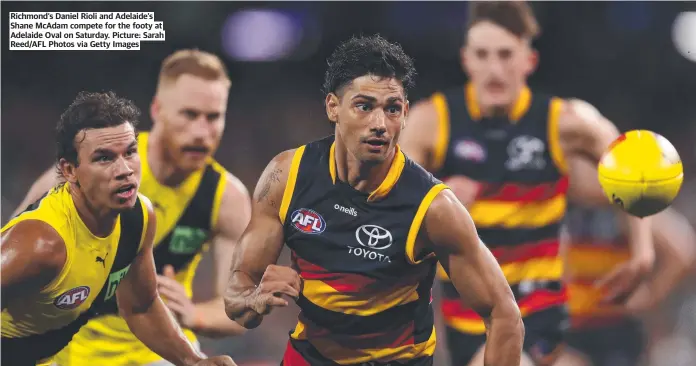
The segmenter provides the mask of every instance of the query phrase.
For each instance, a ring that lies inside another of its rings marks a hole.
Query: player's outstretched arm
[[[117,291],[117,298],[120,314],[126,321],[131,331],[150,349],[167,360],[177,365],[235,365],[229,357],[220,357],[204,361],[203,357],[198,353],[183,333],[180,327],[159,296],[157,289],[156,272],[152,248],[156,227],[156,217],[151,204],[147,199],[141,196],[148,209],[148,225],[144,242],[128,273],[119,285]]]
[[[615,125],[601,115],[599,111],[588,103],[577,99],[564,101],[558,124],[559,141],[566,161],[569,166],[573,165],[572,159],[588,159],[592,164],[596,165],[610,145],[619,136],[619,132]],[[621,212],[627,221],[629,229],[629,241],[631,248],[631,261],[621,265],[601,281],[599,285],[607,290],[609,301],[623,302],[637,287],[645,276],[652,271],[655,258],[655,251],[652,233],[652,217],[640,219]],[[592,174],[584,174],[569,170],[570,180],[582,185],[593,186],[598,179],[596,171]],[[588,199],[596,198],[589,189]],[[608,199],[605,204],[610,204]]]
[[[207,301],[193,304],[187,295],[184,287],[174,278],[174,269],[165,267],[164,274],[158,277],[158,287],[160,294],[167,299],[167,305],[175,314],[183,327],[190,329],[199,334],[213,338],[243,334],[246,330],[233,320],[229,319],[224,310],[223,295],[226,289],[232,255],[235,247],[249,222],[251,211],[251,205],[248,191],[239,179],[228,173],[212,238],[212,250],[214,262],[213,282],[215,291],[214,297]]]
[[[474,309],[485,321],[487,332],[487,339],[484,357],[484,366],[495,366],[520,365],[524,333],[524,328],[519,309],[515,301],[514,296],[498,263],[490,251],[480,240],[473,222],[469,214],[451,191],[443,190],[433,201],[426,214],[419,236],[417,246],[434,252],[461,296],[464,303]],[[415,253],[423,252],[416,249]]]
[[[46,170],[31,186],[24,199],[11,215],[14,217],[26,209],[30,205],[39,199],[43,195],[51,189],[60,183],[58,173],[54,167],[53,167]]]
[[[67,259],[66,248],[62,238],[52,227],[38,220],[27,220],[17,224],[2,234],[1,259],[2,276],[0,276],[1,288],[2,310],[7,306],[9,301],[17,300],[38,292],[58,277],[64,266]]]
[[[298,274],[292,268],[275,265],[284,245],[283,224],[280,217],[281,206],[289,203],[290,197],[284,197],[290,169],[296,150],[290,150],[277,155],[267,166],[258,182],[253,196],[250,222],[234,250],[227,288],[224,296],[226,315],[247,329],[258,327],[264,316],[275,306],[287,306],[288,302],[281,295],[298,298],[301,287],[301,281]]]
[[[656,254],[656,264],[652,273],[627,301],[626,305],[629,311],[638,313],[652,309],[661,304],[678,284],[690,273],[696,270],[696,234],[693,227],[688,223],[687,219],[673,209],[669,208],[655,215],[653,219],[653,232]]]

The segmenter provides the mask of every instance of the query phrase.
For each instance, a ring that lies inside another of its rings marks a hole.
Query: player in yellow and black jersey
[[[138,193],[141,171],[135,130],[140,112],[134,104],[111,93],[81,93],[61,117],[57,127],[58,167],[66,182],[51,190],[12,219],[2,230],[2,365],[24,366],[49,363],[51,357],[65,347],[85,323],[105,311],[117,300],[126,322],[138,338],[163,357],[177,364],[217,365],[235,365],[228,356],[204,360],[189,341],[184,338],[178,325],[173,321],[158,294],[152,255],[152,245],[156,229],[156,220],[150,201]]]
[[[140,191],[152,201],[158,224],[154,239],[154,255],[160,294],[177,317],[188,339],[197,344],[196,332],[211,337],[239,334],[244,330],[225,315],[221,295],[226,283],[232,249],[248,222],[250,207],[248,193],[243,185],[212,158],[219,144],[225,125],[225,116],[230,83],[225,66],[217,56],[197,50],[179,50],[166,59],[162,64],[157,92],[151,110],[154,125],[151,132],[139,134],[138,148],[141,156],[142,176]],[[55,357],[56,365],[65,366],[94,365],[169,365],[139,341],[122,318],[117,315],[117,307],[112,307],[101,316],[90,321],[67,348]],[[215,268],[214,287],[217,291],[214,299],[194,305],[192,282],[203,253],[210,243],[214,254]],[[37,194],[55,184],[55,176],[48,171],[35,185],[29,195]]]
[[[401,152],[398,142],[408,111],[407,91],[415,73],[411,59],[399,47],[377,36],[352,39],[340,45],[329,59],[325,82],[327,116],[335,125],[335,134],[276,156],[263,172],[255,193],[251,220],[233,256],[231,279],[225,300],[228,315],[247,328],[256,327],[272,307],[289,304],[278,293],[295,298],[301,310],[297,324],[291,332],[282,366],[336,365],[397,365],[432,366],[436,342],[431,290],[438,259],[449,274],[460,293],[488,322],[487,364],[495,366],[519,365],[523,332],[519,311],[503,275],[490,252],[481,243],[470,217],[451,191]],[[275,265],[285,243],[292,252],[293,268]]]
[[[577,176],[566,167],[576,158],[597,162],[606,149],[619,135],[617,128],[588,103],[577,100],[568,100],[532,91],[527,84],[527,78],[536,66],[538,57],[531,44],[538,31],[538,25],[528,4],[518,1],[482,1],[472,3],[465,43],[461,49],[462,65],[469,79],[467,83],[435,94],[414,107],[404,131],[403,146],[405,154],[449,185],[468,209],[483,240],[498,260],[514,293],[525,321],[525,350],[537,365],[551,365],[562,349],[564,331],[567,327],[566,289],[562,281],[563,264],[560,253],[559,232],[566,207],[566,196],[569,178],[597,180],[596,174]],[[441,270],[445,299],[440,305],[448,331],[448,346],[454,365],[482,365],[481,350],[485,341],[483,320],[468,306],[458,301],[459,294]],[[628,220],[632,259],[604,281],[617,303],[637,287],[643,275],[652,269],[654,252],[650,229],[650,218],[642,220],[634,217]],[[523,366],[533,361],[525,358]]]

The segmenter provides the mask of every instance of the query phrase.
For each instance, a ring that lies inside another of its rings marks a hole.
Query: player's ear
[[[338,96],[333,93],[329,93],[326,97],[325,102],[327,116],[330,121],[334,122],[338,122],[338,111],[340,103]]]
[[[533,48],[530,48],[528,59],[528,66],[526,71],[527,75],[529,75],[533,73],[537,69],[539,62],[539,54],[537,50]]]
[[[70,162],[63,158],[61,158],[58,165],[61,173],[65,180],[70,183],[75,185],[78,181],[75,168],[76,168],[76,165]]]
[[[157,122],[160,112],[160,104],[157,96],[155,96],[152,101],[150,107],[150,114],[152,123],[154,124]]]
[[[403,130],[406,126],[407,121],[409,113],[410,107],[410,101],[406,100],[406,101],[404,104],[404,115],[402,124],[402,128]]]

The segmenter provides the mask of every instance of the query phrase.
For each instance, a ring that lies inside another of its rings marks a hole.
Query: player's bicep
[[[559,123],[559,130],[562,146],[564,151],[567,155],[578,154],[583,155],[589,158],[594,162],[598,162],[610,144],[619,136],[619,132],[615,125],[601,114],[597,109],[590,104],[584,101],[574,99],[565,102],[563,108]]]
[[[453,284],[466,304],[472,308],[484,317],[489,316],[494,307],[504,304],[514,305],[514,297],[498,263],[490,251],[480,240],[473,222],[469,214],[450,191],[445,190],[435,200],[426,214],[425,223],[427,239],[431,244],[432,248],[443,267],[447,272]]]
[[[148,216],[148,224],[143,244],[138,254],[132,263],[128,272],[119,285],[117,289],[117,299],[119,310],[125,315],[147,311],[157,296],[156,270],[153,252],[153,242],[156,229],[156,218],[150,202],[146,199],[141,197],[144,201],[147,208]]]
[[[283,227],[281,216],[288,207],[292,194],[291,189],[286,189],[289,177],[294,175],[298,165],[302,149],[285,151],[274,158],[265,169],[260,178],[254,192],[251,205],[251,218],[239,242],[235,247],[231,269],[250,274],[258,281],[268,265],[276,263],[284,244]]]
[[[2,307],[4,308],[8,301],[20,298],[27,294],[36,293],[53,281],[60,273],[67,259],[67,253],[65,245],[58,233],[49,226],[39,221],[29,220],[19,223],[2,234],[2,240],[0,262],[2,273],[0,277],[2,292]]]

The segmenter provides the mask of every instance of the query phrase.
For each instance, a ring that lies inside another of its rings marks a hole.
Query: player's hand
[[[289,305],[288,301],[281,297],[284,295],[297,300],[301,291],[302,285],[302,281],[297,272],[290,267],[274,265],[269,265],[266,269],[260,283],[247,300],[248,307],[257,313],[263,315],[269,314],[273,307],[284,307]]]
[[[196,327],[196,310],[195,306],[191,300],[187,295],[184,287],[175,278],[175,271],[171,265],[166,265],[163,270],[163,275],[157,275],[158,290],[160,294],[164,299],[167,306],[174,314],[182,327],[190,329]]]
[[[639,286],[645,278],[648,273],[650,273],[652,267],[643,261],[635,260],[630,260],[616,266],[608,275],[600,279],[596,284],[597,287],[601,288],[606,295],[602,298],[602,303],[607,304],[624,304]]]
[[[469,208],[475,200],[481,188],[481,184],[463,175],[454,175],[443,180],[443,183],[447,185],[465,207]]]
[[[237,364],[233,361],[231,357],[227,356],[214,356],[216,357],[211,357],[200,361],[195,364],[195,366],[237,366]]]

